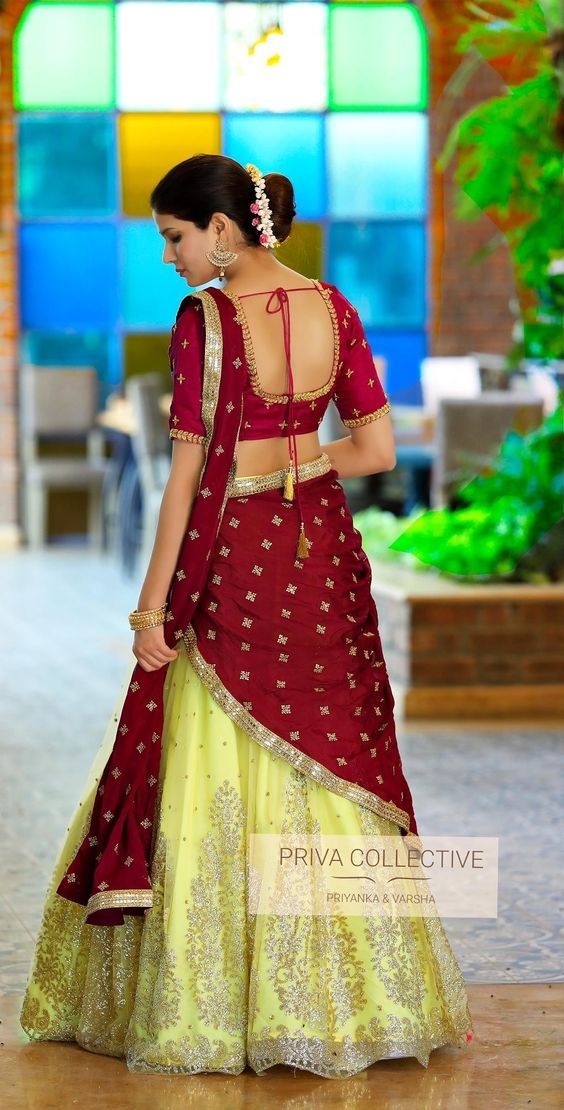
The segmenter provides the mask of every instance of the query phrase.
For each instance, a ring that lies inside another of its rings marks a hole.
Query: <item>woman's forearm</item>
[[[337,471],[339,478],[343,479],[367,476],[381,471],[388,470],[388,466],[383,459],[381,465],[374,465],[373,455],[363,451],[358,445],[353,442],[350,435],[328,443],[322,443],[321,448],[329,457],[333,468]]]
[[[154,544],[146,575],[141,590],[137,606],[139,610],[156,608],[165,603],[177,562],[180,548],[191,512],[196,492],[194,488],[171,471],[163,494]]]

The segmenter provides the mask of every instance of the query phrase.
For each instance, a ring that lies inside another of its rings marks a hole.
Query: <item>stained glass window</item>
[[[43,0],[25,8],[14,41],[14,104],[17,111],[22,345],[40,360],[97,365],[103,397],[128,374],[156,368],[166,357],[166,341],[177,307],[189,288],[163,260],[163,245],[148,208],[151,189],[170,167],[198,152],[218,153],[289,175],[295,190],[298,214],[289,241],[276,253],[279,260],[303,273],[333,281],[358,308],[372,343],[389,359],[388,383],[399,392],[412,387],[425,346],[425,293],[428,137],[427,132],[427,42],[417,6],[397,0],[346,3],[315,0],[268,4],[212,0]]]

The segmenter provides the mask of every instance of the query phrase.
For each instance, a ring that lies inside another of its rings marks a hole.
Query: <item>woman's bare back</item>
[[[263,289],[248,289],[229,284],[223,290],[234,299],[242,318],[247,340],[247,357],[254,388],[264,394],[282,395],[288,392],[288,377],[284,341],[283,318],[278,296],[270,297],[276,286],[287,290],[290,324],[290,345],[294,392],[301,393],[322,388],[331,377],[335,346],[334,325],[324,298],[310,278],[281,266],[281,275],[277,282],[268,281]],[[282,435],[264,439],[245,440],[237,444],[237,476],[258,475],[286,467],[289,461],[288,437]],[[321,448],[317,431],[295,435],[298,463],[306,462],[319,456]],[[270,311],[266,310],[270,300]]]

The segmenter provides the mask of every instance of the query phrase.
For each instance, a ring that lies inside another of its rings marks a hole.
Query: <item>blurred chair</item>
[[[508,431],[512,428],[520,434],[526,434],[541,424],[543,419],[543,402],[534,396],[514,395],[506,391],[489,391],[477,399],[443,399],[439,406],[436,431],[436,452],[431,481],[431,508],[442,508],[449,504],[458,485],[473,478],[491,463]]]
[[[478,359],[473,355],[457,357],[426,357],[421,362],[421,388],[424,408],[429,415],[437,414],[442,398],[475,398],[481,395],[481,379]]]
[[[30,547],[36,548],[46,544],[48,497],[50,489],[86,489],[88,493],[88,534],[91,545],[100,550],[103,544],[103,507],[102,488],[109,464],[104,454],[104,437],[95,422],[98,406],[98,377],[95,369],[90,367],[46,366],[24,364],[21,371],[20,417],[23,476],[23,509],[24,531]],[[42,437],[62,442],[86,442],[87,456],[45,456],[37,450]]]
[[[477,360],[480,374],[482,392],[491,390],[504,391],[510,389],[510,375],[508,368],[506,355],[489,352],[473,352],[469,355]]]
[[[125,387],[127,398],[131,401],[134,417],[135,431],[132,438],[133,453],[137,464],[142,503],[142,520],[140,534],[134,538],[139,548],[139,554],[142,564],[146,567],[150,557],[154,541],[162,497],[170,469],[171,450],[168,426],[159,407],[159,398],[163,392],[163,375],[157,372],[138,375],[127,379]],[[135,526],[131,523],[130,531]]]

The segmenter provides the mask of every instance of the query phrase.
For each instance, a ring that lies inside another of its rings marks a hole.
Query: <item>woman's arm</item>
[[[321,448],[329,457],[333,467],[337,472],[339,477],[343,479],[366,476],[383,471],[388,471],[394,469],[396,462],[393,430],[391,416],[387,413],[376,419],[359,427],[353,427],[350,435],[326,444],[322,443]]]
[[[137,607],[139,611],[161,607],[166,601],[196,494],[200,475],[205,458],[204,445],[175,439],[173,443],[171,468],[162,499],[154,544],[145,578],[140,593]],[[164,636],[163,625],[135,632],[133,653],[146,671],[156,669],[177,656],[178,651],[167,646]]]

